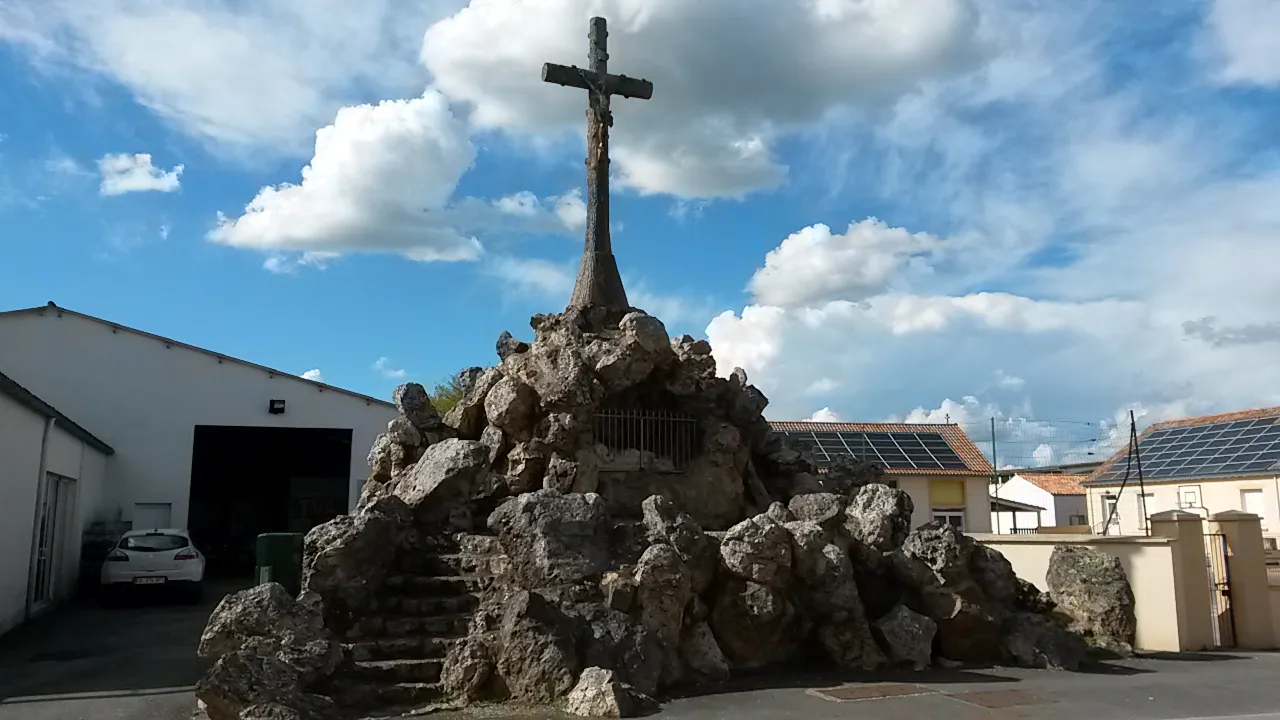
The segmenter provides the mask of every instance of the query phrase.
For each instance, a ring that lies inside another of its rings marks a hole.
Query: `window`
[[[119,544],[120,549],[138,552],[162,552],[176,550],[187,547],[189,543],[185,537],[165,534],[149,534],[140,536],[131,536],[123,538]]]
[[[1088,525],[1088,520],[1086,515],[1070,515],[1068,519],[1068,524],[1075,526],[1083,526]]]
[[[932,519],[936,522],[941,522],[949,524],[961,531],[965,530],[964,515],[964,511],[960,510],[934,510],[932,514]]]
[[[1138,524],[1139,529],[1145,529],[1148,525],[1149,516],[1155,512],[1154,507],[1154,495],[1150,493],[1135,496],[1136,510],[1136,515],[1139,519]]]
[[[1247,489],[1241,491],[1241,506],[1243,511],[1249,513],[1256,515],[1262,520],[1261,524],[1263,529],[1266,528],[1264,504],[1263,501],[1263,491],[1259,489]]]

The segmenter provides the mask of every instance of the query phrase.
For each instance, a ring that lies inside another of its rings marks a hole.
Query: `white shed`
[[[48,304],[43,307],[0,313],[0,369],[49,404],[75,418],[116,451],[107,466],[102,498],[80,509],[94,520],[123,527],[187,527],[214,565],[252,566],[251,539],[261,532],[303,531],[353,507],[367,472],[366,451],[396,413],[391,403]]]
[[[66,598],[75,589],[81,551],[81,538],[102,498],[107,459],[114,449],[4,374],[0,372],[0,514],[0,546],[5,549],[0,555],[0,634]]]

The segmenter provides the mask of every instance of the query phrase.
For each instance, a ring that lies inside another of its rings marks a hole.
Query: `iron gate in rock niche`
[[[634,409],[607,409],[594,414],[592,430],[594,442],[618,453],[634,452],[635,469],[656,472],[684,472],[699,450],[699,423],[693,416],[677,411]]]
[[[1235,643],[1235,626],[1231,600],[1230,576],[1228,561],[1229,550],[1226,536],[1220,533],[1213,533],[1204,535],[1209,587],[1210,617],[1215,647],[1233,647]]]

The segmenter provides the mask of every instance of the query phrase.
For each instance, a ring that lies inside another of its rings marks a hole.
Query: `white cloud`
[[[273,274],[292,275],[305,268],[322,269],[326,268],[328,264],[339,256],[335,253],[325,252],[305,252],[295,256],[277,254],[269,256],[262,264],[263,269]]]
[[[1002,370],[995,370],[995,382],[997,387],[1003,390],[1007,390],[1016,391],[1021,390],[1026,386],[1026,381],[1022,378],[1007,374]]]
[[[1280,29],[1280,3],[1275,0],[1211,0],[1211,7],[1206,19],[1209,36],[1217,51],[1220,63],[1218,78],[1224,82],[1267,86],[1280,84],[1280,48],[1275,40]]]
[[[323,383],[325,381],[320,370],[318,369],[311,369],[301,374],[302,378],[313,381]]]
[[[170,170],[154,167],[151,155],[146,153],[135,154],[108,154],[99,159],[97,165],[101,175],[100,194],[107,196],[112,196],[135,192],[174,192],[180,188],[180,178],[185,167],[181,164],[176,165]]]
[[[582,65],[586,52],[585,31],[590,15],[610,18],[610,71],[651,79],[655,87],[652,101],[615,99],[614,156],[619,182],[643,193],[666,193],[694,197],[733,197],[784,182],[789,171],[776,158],[775,146],[780,135],[818,121],[837,106],[881,106],[929,79],[950,74],[974,58],[977,14],[969,0],[928,0],[917,2],[848,2],[844,0],[807,0],[797,3],[754,3],[747,12],[734,0],[688,3],[653,0],[546,1],[490,0],[474,3],[427,29],[421,59],[444,94],[471,107],[476,124],[518,132],[582,132],[586,93],[538,82],[537,69],[545,62]],[[477,38],[504,38],[503,42],[477,42]]]
[[[507,291],[539,298],[560,299],[567,303],[575,280],[575,266],[568,263],[559,263],[537,258],[524,258],[509,256],[495,256],[488,259],[482,268],[485,273],[502,281],[502,287]]]
[[[265,0],[246,4],[232,0],[8,0],[0,5],[0,40],[21,48],[41,72],[71,69],[121,85],[141,104],[190,135],[243,155],[305,152],[308,136],[342,105],[372,97],[401,96],[422,88],[421,72],[415,66],[415,50],[428,23],[458,6],[453,0],[370,0],[356,4],[339,0]]]
[[[385,379],[403,379],[408,375],[405,369],[394,368],[388,358],[384,356],[377,359],[373,365],[372,368],[378,375]]]
[[[840,416],[828,407],[823,407],[804,419],[805,422],[841,422]]]
[[[841,386],[840,382],[830,378],[823,377],[816,380],[807,387],[804,392],[805,395],[823,395],[835,391]]]
[[[938,238],[924,233],[911,233],[901,228],[892,228],[873,217],[850,225],[844,234],[833,234],[828,226],[820,224],[805,228],[791,235],[766,255],[764,267],[755,273],[748,286],[756,302],[780,306],[810,305],[835,300],[859,300],[885,292],[891,283],[916,273],[929,274],[929,256],[942,245]]]

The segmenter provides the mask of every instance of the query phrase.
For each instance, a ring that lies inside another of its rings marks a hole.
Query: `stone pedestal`
[[[1231,594],[1231,600],[1237,647],[1249,649],[1272,649],[1276,646],[1271,615],[1270,592],[1265,563],[1265,556],[1259,516],[1239,511],[1226,511],[1210,516],[1211,528],[1225,536],[1228,549],[1227,562]]]
[[[1176,615],[1179,633],[1179,647],[1186,652],[1210,648],[1214,646],[1210,600],[1209,575],[1205,560],[1206,550],[1202,519],[1199,515],[1179,510],[1171,510],[1151,515],[1149,519],[1151,536],[1177,539],[1174,552],[1176,597]]]

